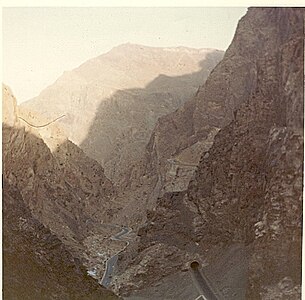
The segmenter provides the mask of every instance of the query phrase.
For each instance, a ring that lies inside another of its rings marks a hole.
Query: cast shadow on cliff
[[[93,231],[100,221],[108,215],[108,208],[114,193],[111,182],[105,177],[102,167],[95,161],[84,154],[82,150],[68,140],[59,143],[53,153],[40,136],[34,134],[24,127],[13,127],[3,124],[3,177],[20,191],[26,204],[40,221],[57,233],[59,237],[76,246]]]
[[[117,183],[127,174],[130,169],[140,158],[148,143],[152,132],[159,118],[178,109],[184,102],[193,97],[204,82],[217,63],[221,60],[223,53],[219,51],[215,51],[207,54],[205,59],[200,62],[200,70],[189,74],[171,77],[163,74],[160,74],[143,88],[135,88],[116,91],[111,97],[105,99],[101,99],[99,106],[93,119],[85,139],[81,142],[80,146],[88,155],[101,163],[105,169],[106,175],[112,180]]]
[[[83,235],[87,230],[85,221],[86,215],[80,202],[77,206],[77,197],[69,191],[65,191],[60,185],[60,180],[56,180],[61,176],[60,162],[57,162],[52,153],[42,139],[21,127],[11,127],[3,124],[3,245],[3,293],[5,298],[12,299],[68,299],[115,299],[111,292],[105,290],[87,274],[81,262],[66,243],[62,243],[64,232],[57,232],[56,226],[64,227],[67,235],[71,234],[73,240],[80,244]],[[76,212],[71,211],[71,206],[76,206]]]

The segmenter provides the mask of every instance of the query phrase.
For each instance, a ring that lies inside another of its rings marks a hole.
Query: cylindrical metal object
[[[192,261],[190,265],[190,269],[193,281],[198,291],[203,297],[206,300],[218,300],[218,298],[216,294],[213,290],[209,281],[204,274],[200,269],[200,263],[196,261]]]

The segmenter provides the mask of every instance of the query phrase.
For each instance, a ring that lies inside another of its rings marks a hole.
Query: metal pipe
[[[213,290],[211,285],[209,281],[200,268],[200,266],[199,262],[195,261],[194,261],[190,263],[190,269],[193,281],[198,291],[203,298],[203,299],[208,300],[219,300],[216,294]]]

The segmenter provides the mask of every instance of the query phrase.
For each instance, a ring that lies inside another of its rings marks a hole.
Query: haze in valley
[[[305,9],[288,7],[215,8],[99,8],[5,8],[3,14],[4,82],[2,87],[3,227],[3,293],[5,299],[80,300],[115,299],[138,300],[167,300],[204,299],[231,300],[260,299],[299,300],[301,296],[304,140],[304,21]]]
[[[71,70],[89,59],[100,55],[121,44],[130,43],[150,46],[163,47],[185,46],[195,48],[213,48],[225,51],[231,41],[239,18],[246,13],[246,8],[234,7],[219,8],[215,7],[155,8],[109,8],[105,7],[79,8],[3,8],[3,81],[11,87],[17,98],[18,104],[38,95],[42,89],[53,83],[65,71]]]

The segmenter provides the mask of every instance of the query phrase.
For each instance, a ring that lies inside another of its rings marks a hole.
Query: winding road
[[[201,269],[200,265],[197,261],[193,261],[190,265],[190,271],[195,285],[200,295],[194,300],[217,300],[219,299],[216,292],[214,291],[210,282]],[[106,264],[106,268],[102,278],[99,283],[105,287],[108,288],[111,282],[113,273],[118,260],[118,255],[128,247],[129,241],[125,239],[128,234],[132,232],[132,229],[128,227],[122,227],[120,231],[111,237],[109,238],[114,241],[122,241],[126,243],[125,247],[119,251],[114,255],[107,260]]]
[[[19,116],[18,117],[18,118],[26,123],[30,126],[34,128],[42,128],[47,126],[66,116],[67,115],[60,115],[62,116],[58,117],[55,119],[45,124],[41,125],[35,125],[30,123],[25,119]]]
[[[179,166],[192,167],[198,167],[198,164],[192,163],[186,163],[182,162],[175,158],[171,158],[167,159],[168,162],[175,165]]]
[[[111,240],[116,241],[122,241],[126,242],[126,246],[121,250],[107,260],[106,264],[106,268],[102,278],[100,282],[100,284],[104,286],[104,287],[108,287],[110,285],[112,277],[112,274],[114,270],[116,264],[118,260],[118,255],[123,251],[124,251],[129,244],[129,241],[125,240],[124,239],[125,236],[129,234],[132,230],[131,228],[127,227],[123,227],[121,231],[110,238]]]

